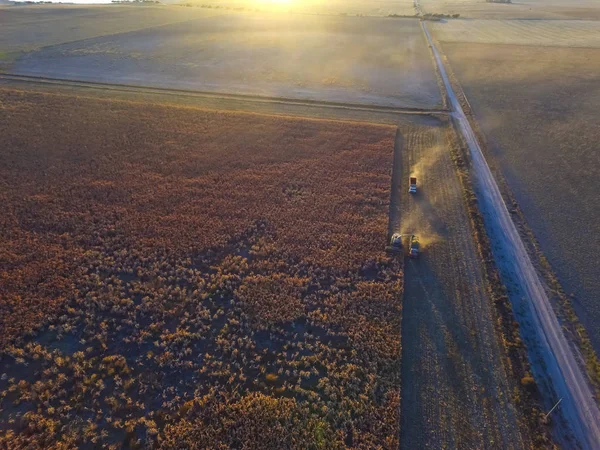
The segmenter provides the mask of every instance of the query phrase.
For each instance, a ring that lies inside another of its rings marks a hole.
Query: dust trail
[[[417,183],[419,183],[419,179],[421,179],[424,173],[427,173],[431,167],[433,167],[440,159],[444,151],[444,147],[440,144],[433,146],[425,152],[428,156],[426,158],[422,158],[418,161],[411,167],[410,176],[413,177],[417,177]]]
[[[442,162],[442,158],[444,154],[444,146],[441,144],[435,144],[424,149],[421,156],[415,161],[411,161],[410,173],[410,177],[417,177],[417,194],[410,194],[410,200],[414,206],[414,213],[403,219],[399,232],[404,235],[414,234],[418,236],[422,249],[443,241],[445,232],[444,222],[439,216],[439,201],[438,197],[427,194],[428,175],[435,171],[436,166]],[[409,180],[403,180],[403,188],[408,189],[408,184]]]
[[[594,398],[586,377],[580,367],[550,303],[543,285],[534,267],[509,213],[493,176],[469,122],[453,91],[438,51],[431,39],[426,24],[422,22],[422,27],[433,53],[436,65],[442,78],[451,103],[452,117],[458,132],[463,136],[468,147],[472,160],[476,183],[486,227],[491,240],[497,246],[494,250],[500,270],[505,277],[512,279],[517,283],[525,300],[520,304],[525,310],[522,316],[517,316],[518,320],[534,323],[535,336],[523,335],[529,349],[538,346],[545,367],[531,365],[538,375],[545,374],[551,382],[558,398],[562,398],[561,411],[575,437],[584,449],[600,449],[600,411]]]
[[[423,249],[431,246],[442,241],[444,239],[439,234],[433,233],[429,233],[424,235],[419,235],[418,237],[421,249]]]
[[[430,226],[425,223],[426,221],[416,219],[414,214],[408,217],[403,219],[400,229],[396,231],[404,236],[405,235],[409,236],[413,234],[417,236],[420,244],[421,250],[443,241],[443,237],[440,233],[436,231]]]

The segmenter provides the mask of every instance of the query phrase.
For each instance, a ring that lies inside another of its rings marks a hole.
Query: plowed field
[[[124,33],[110,35],[48,47],[23,55],[12,64],[10,73],[69,79],[227,93],[244,94],[346,103],[354,103],[417,108],[434,108],[440,105],[441,99],[432,63],[417,20],[401,19],[236,13],[223,15]]]
[[[541,247],[568,294],[574,294],[574,304],[596,347],[600,351],[600,330],[596,325],[600,319],[600,306],[597,300],[600,288],[597,256],[600,251],[599,233],[600,211],[597,206],[600,165],[596,145],[600,137],[600,125],[597,112],[600,96],[600,49],[570,49],[445,43],[443,47],[488,140],[491,154],[498,163]]]
[[[114,6],[88,5],[73,5],[45,5],[10,7],[0,6],[0,52],[8,52],[29,51],[46,46],[87,39],[99,36],[108,35],[164,25],[171,23],[182,22],[195,18],[218,14],[219,10],[191,9],[172,6],[153,6],[135,7],[122,5]]]

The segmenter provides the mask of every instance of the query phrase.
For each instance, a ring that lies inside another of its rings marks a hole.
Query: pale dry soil
[[[34,50],[47,46],[136,30],[189,20],[195,18],[204,17],[221,13],[217,10],[193,9],[171,6],[84,5],[55,5],[15,6],[0,6],[0,52],[8,53]]]
[[[379,16],[387,16],[392,14],[403,15],[415,15],[413,0],[375,0],[371,1],[357,0],[296,0],[279,2],[270,0],[196,0],[181,3],[189,4],[197,7],[202,5],[212,8],[241,8],[255,10],[261,10],[287,12],[306,14],[354,15]]]
[[[600,21],[592,20],[505,20],[477,19],[467,20],[459,19],[432,22],[429,26],[439,40],[445,42],[485,43],[490,44],[505,44],[553,47],[579,47],[600,48]]]
[[[494,3],[483,0],[419,0],[425,13],[459,14],[463,17],[491,19],[587,19],[596,20],[600,19],[600,4],[595,0],[513,0],[511,4]]]
[[[567,294],[573,294],[574,305],[596,348],[600,351],[600,330],[596,325],[600,319],[600,304],[597,299],[600,288],[600,266],[597,261],[600,250],[600,210],[598,206],[598,191],[600,176],[600,159],[597,153],[597,143],[600,139],[600,116],[596,113],[600,100],[600,49],[573,49],[449,43],[443,43],[443,48],[464,90],[486,139],[493,162],[497,162],[537,239]]]
[[[11,72],[18,74],[161,87],[351,103],[371,104],[400,107],[429,108],[439,107],[441,100],[434,69],[417,20],[397,19],[245,13],[232,13],[224,15],[143,30],[106,36],[49,47],[27,54],[15,62]]]

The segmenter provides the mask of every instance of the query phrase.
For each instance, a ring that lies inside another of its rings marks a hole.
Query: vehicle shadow
[[[436,267],[428,261],[427,254],[423,253],[419,259],[406,259],[404,267],[405,280],[402,329],[402,408],[401,425],[402,433],[401,448],[409,449],[430,447],[435,448],[444,444],[452,448],[477,448],[477,405],[471,404],[473,395],[468,389],[468,383],[464,378],[466,366],[480,365],[470,359],[476,354],[469,338],[469,331],[462,324],[459,316],[453,306],[456,294],[449,291],[437,273]],[[433,427],[431,421],[436,421],[439,426]],[[435,251],[435,244],[428,251]]]
[[[404,145],[404,138],[399,128],[397,128],[395,138],[393,160],[391,180],[390,201],[389,211],[388,234],[387,239],[397,230],[400,228],[401,212],[400,213],[401,196],[402,159],[402,152]]]
[[[489,326],[486,289],[474,258],[475,252],[462,202],[462,192],[446,147],[432,130],[431,134],[406,134],[400,167],[400,186],[393,186],[399,192],[401,221],[395,232],[417,235],[421,245],[419,259],[405,259],[402,331],[402,361],[401,448],[518,448],[518,438],[502,436],[502,431],[511,429],[511,419],[507,418],[505,388],[499,385],[498,370],[501,366],[495,352],[493,326]],[[408,193],[409,177],[417,172],[417,194]],[[491,441],[500,444],[490,447]]]

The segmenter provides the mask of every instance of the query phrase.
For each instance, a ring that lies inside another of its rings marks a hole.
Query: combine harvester
[[[390,244],[386,248],[386,252],[390,254],[398,254],[402,252],[405,248],[408,249],[407,253],[410,258],[418,258],[420,250],[420,245],[418,239],[418,237],[413,234],[408,234],[402,235],[394,232],[390,240]]]

